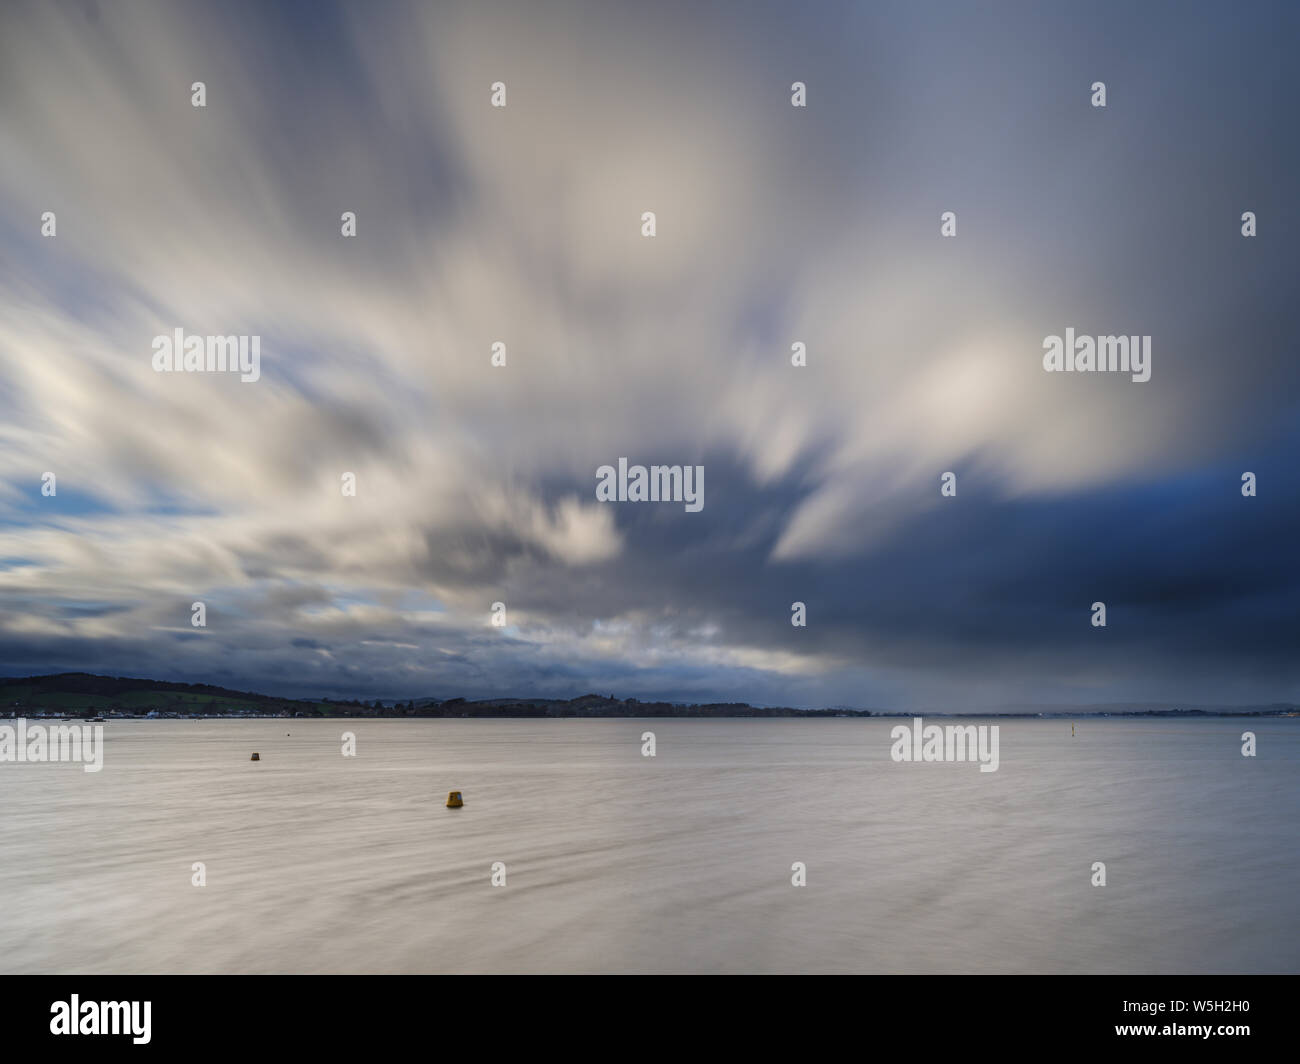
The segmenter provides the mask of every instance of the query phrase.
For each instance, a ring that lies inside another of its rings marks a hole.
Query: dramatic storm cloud
[[[211,682],[290,694],[376,697],[609,694],[808,705],[959,707],[1057,701],[1300,699],[1297,423],[1296,138],[1295,7],[1191,5],[687,4],[112,4],[6,3],[0,22],[0,663],[6,674],[78,670]],[[597,468],[628,462],[705,467],[704,505],[597,501]],[[1151,375],[1044,372],[1044,339],[1066,334],[1151,336]],[[259,336],[261,375],[155,372],[154,337]],[[807,627],[790,625],[793,602],[807,604]],[[807,84],[807,107],[791,106],[792,83]]]

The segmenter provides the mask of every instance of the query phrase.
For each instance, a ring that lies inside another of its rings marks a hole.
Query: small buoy
[[[251,756],[250,761],[260,761],[260,757],[259,753],[255,752]]]
[[[464,805],[462,795],[460,791],[450,791],[445,805],[449,808],[460,808]]]

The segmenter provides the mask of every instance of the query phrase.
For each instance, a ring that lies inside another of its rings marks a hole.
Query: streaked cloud
[[[1290,290],[1295,144],[1278,136],[1296,80],[1284,46],[1298,16],[1284,6],[1061,10],[977,11],[962,5],[675,5],[279,5],[7,4],[0,29],[0,557],[24,560],[0,569],[0,666],[10,673],[79,669],[203,679],[292,692],[378,696],[586,691],[814,704],[970,704],[1007,698],[1295,698],[1297,679],[1277,640],[1295,629],[1293,441],[1297,316]],[[1042,337],[1068,327],[1154,336],[1153,380],[1066,378],[1041,372]],[[597,504],[594,470],[618,458],[708,467],[705,512]],[[152,372],[150,339],[174,330],[262,336],[262,380]],[[1093,598],[1114,604],[1105,655],[1085,626]],[[1261,472],[1261,494],[1241,516],[1240,470]],[[1087,107],[1087,85],[1102,76],[1112,85],[1106,112]],[[1235,221],[1244,208],[1260,213],[1261,237],[1243,242]],[[193,600],[209,604],[209,629],[186,630]],[[958,238],[938,238],[940,211],[958,211]],[[808,111],[788,106],[793,79],[809,83]],[[809,629],[789,627],[791,601],[809,603]],[[58,212],[58,238],[39,237],[41,211]],[[339,237],[341,211],[358,212],[358,238]],[[491,602],[507,603],[510,627],[487,626]],[[509,107],[487,106],[493,80],[508,83]],[[956,470],[959,499],[940,499],[938,479]],[[641,211],[657,212],[656,239],[639,236]],[[487,364],[495,340],[508,343],[507,369]],[[809,367],[789,367],[794,340],[808,344]],[[58,498],[39,496],[44,471],[58,473]],[[207,83],[208,107],[189,106],[194,80]],[[357,498],[339,495],[341,473],[357,474]]]

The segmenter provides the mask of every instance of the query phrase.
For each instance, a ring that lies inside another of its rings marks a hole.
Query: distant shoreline
[[[0,719],[12,717],[81,720],[100,716],[107,720],[138,719],[766,719],[912,718],[917,717],[1024,719],[1267,717],[1300,717],[1300,706],[1283,702],[1237,706],[1178,706],[1148,702],[1035,707],[1015,705],[1002,709],[948,711],[929,709],[909,711],[840,707],[811,709],[759,706],[740,701],[700,703],[648,701],[592,693],[569,699],[514,697],[470,700],[462,697],[383,700],[285,698],[209,685],[79,673],[0,679]]]
[[[708,712],[685,706],[681,711],[660,713],[632,712],[582,712],[546,714],[491,711],[451,713],[419,713],[371,712],[364,714],[204,713],[159,712],[95,715],[36,712],[1,718],[84,723],[88,722],[174,720],[552,720],[759,719],[911,719],[915,718],[1027,720],[1146,719],[1242,719],[1251,718],[1300,719],[1300,710],[1174,710],[1071,713],[1067,712],[889,712],[810,710],[764,710],[756,707],[752,712]]]

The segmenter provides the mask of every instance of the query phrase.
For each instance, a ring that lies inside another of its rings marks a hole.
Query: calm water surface
[[[976,764],[896,764],[889,759],[893,720],[109,721],[102,772],[90,775],[74,764],[0,764],[0,972],[1172,972],[1300,972],[1300,720],[1079,720],[1072,740],[1068,720],[1002,721],[999,771],[981,774]],[[1258,734],[1258,758],[1241,757],[1241,732]],[[641,757],[641,732],[655,731],[658,757]],[[341,734],[356,732],[358,757],[341,757]],[[1090,886],[1092,862],[1106,862],[1108,885]],[[790,885],[794,861],[807,864],[807,887]],[[206,863],[207,886],[191,886],[192,864]],[[506,886],[489,884],[493,862],[506,864]],[[464,809],[443,807],[450,789],[464,791]]]

